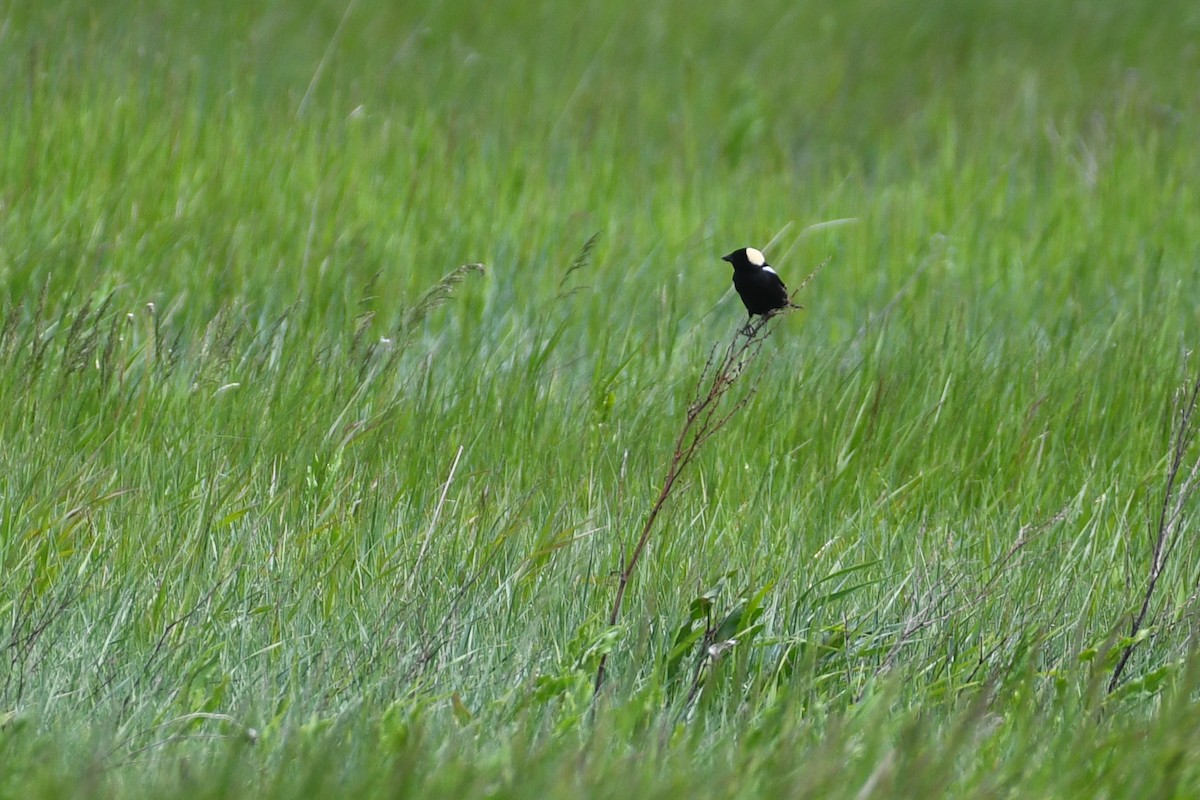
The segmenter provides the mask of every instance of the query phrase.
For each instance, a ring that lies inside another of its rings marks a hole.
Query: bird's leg
[[[756,324],[751,314],[746,324],[742,330],[742,334],[752,338],[768,323],[773,314],[771,311],[762,315],[760,319]]]

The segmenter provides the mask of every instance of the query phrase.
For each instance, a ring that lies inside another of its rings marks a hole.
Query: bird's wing
[[[773,283],[783,290],[786,295],[787,292],[787,287],[775,271],[769,267],[765,267],[763,271],[768,273]]]

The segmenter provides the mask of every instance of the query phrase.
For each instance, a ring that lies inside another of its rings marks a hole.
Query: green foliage
[[[1200,341],[1200,105],[1200,13],[1194,3],[848,2],[492,4],[462,2],[111,3],[53,0],[0,7],[0,704],[0,797],[892,797],[1185,797],[1200,793],[1194,640],[1198,559],[1188,507],[1142,631],[1127,634],[1145,589],[1183,355]],[[745,378],[751,401],[703,450],[665,508],[615,628],[603,625],[630,542],[654,497],[706,353],[744,321],[719,254],[760,245],[792,287],[826,261]],[[595,667],[614,652],[602,702],[590,701]],[[1106,692],[1115,663],[1135,645],[1118,689]]]

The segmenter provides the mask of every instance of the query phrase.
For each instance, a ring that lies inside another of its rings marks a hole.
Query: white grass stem
[[[414,581],[428,552],[432,537],[435,530],[443,508],[460,459],[465,446],[460,445],[450,469],[447,478],[442,487],[441,494],[428,527],[417,558],[406,585],[406,595],[411,589]]]

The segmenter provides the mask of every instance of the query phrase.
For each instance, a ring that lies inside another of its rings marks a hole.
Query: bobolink
[[[792,306],[785,284],[774,270],[768,265],[762,252],[752,247],[747,247],[736,250],[722,258],[733,265],[733,283],[749,314],[748,324],[755,314],[768,317],[778,310]]]

